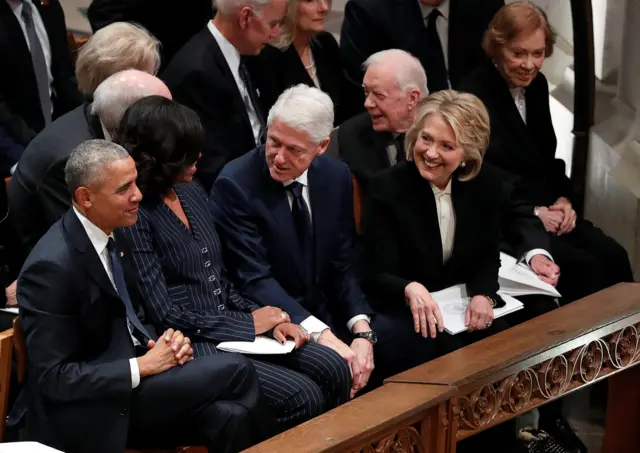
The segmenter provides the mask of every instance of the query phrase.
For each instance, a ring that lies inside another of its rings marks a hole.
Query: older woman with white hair
[[[321,89],[329,95],[334,105],[336,126],[349,117],[344,101],[345,97],[343,93],[345,82],[338,43],[332,34],[325,30],[326,19],[332,5],[332,0],[287,0],[286,12],[280,30],[280,37],[265,47],[257,58],[248,64],[252,77],[261,93],[261,101],[267,111],[272,107],[280,94],[290,87],[301,83]]]
[[[405,140],[406,161],[372,179],[369,189],[370,204],[366,205],[363,234],[367,288],[387,309],[396,310],[406,306],[413,316],[415,333],[441,338],[444,325],[440,309],[429,293],[459,284],[465,284],[470,299],[465,314],[465,324],[472,335],[445,336],[439,343],[445,353],[504,327],[502,322],[494,322],[493,309],[505,305],[498,292],[501,187],[499,182],[481,170],[483,157],[489,142],[490,131],[488,114],[482,102],[472,95],[447,89],[431,95],[423,101]],[[487,333],[477,334],[495,324]]]

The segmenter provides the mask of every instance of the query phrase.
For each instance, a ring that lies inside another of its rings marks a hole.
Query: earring
[[[462,163],[461,161],[460,167],[464,168],[466,166],[466,162],[464,160]]]

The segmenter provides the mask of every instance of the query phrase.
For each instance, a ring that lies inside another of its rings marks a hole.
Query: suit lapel
[[[280,233],[280,237],[283,238],[282,249],[287,251],[293,263],[293,266],[303,284],[307,281],[304,275],[304,263],[298,246],[292,246],[292,241],[297,241],[297,235],[295,227],[293,223],[293,218],[284,186],[272,179],[265,161],[263,172],[263,177],[265,180],[264,200],[266,208],[271,212],[275,223]]]
[[[473,195],[472,190],[469,190],[469,184],[459,181],[458,177],[454,172],[452,183],[452,192],[451,197],[455,215],[455,230],[452,254],[450,259],[447,265],[455,265],[460,258],[460,250],[468,250],[469,245],[464,243],[470,238],[474,236],[465,232],[466,226],[473,226],[479,219],[473,215]]]
[[[284,60],[289,63],[288,71],[290,71],[298,75],[294,79],[301,81],[298,83],[303,83],[309,86],[315,86],[315,84],[310,76],[307,71],[303,63],[294,46],[290,45],[285,51],[285,56]],[[314,47],[313,45],[314,41],[312,39],[311,44],[311,52],[313,52]],[[313,58],[317,57],[314,53]],[[316,60],[316,69],[318,66]]]
[[[328,181],[324,180],[320,175],[317,161],[314,160],[308,170],[308,180],[309,188],[310,208],[312,215],[312,220],[313,234],[315,254],[314,258],[315,262],[314,270],[317,275],[324,260],[325,247],[328,242],[326,239],[329,233],[328,227],[331,223],[324,220],[332,218],[332,206],[330,202],[331,197],[324,196],[328,189],[327,185]]]
[[[90,241],[84,228],[72,208],[65,215],[63,219],[64,230],[68,239],[74,246],[78,253],[78,258],[82,263],[84,268],[92,279],[106,292],[115,297],[119,297],[109,278],[99,257]]]
[[[25,65],[32,69],[28,72],[33,75],[32,80],[35,86],[35,75],[33,71],[31,56],[23,31],[12,9],[6,1],[0,1],[0,33],[4,33],[11,42],[7,44],[8,48],[13,49],[16,60],[11,62],[12,65]]]
[[[253,131],[247,110],[243,99],[237,84],[230,67],[216,40],[207,27],[202,31],[207,34],[206,38],[209,42],[208,49],[212,55],[214,61],[230,89],[230,93],[233,100],[232,105],[227,107],[235,107],[236,113],[244,124],[245,128],[250,132],[250,136],[254,141]]]

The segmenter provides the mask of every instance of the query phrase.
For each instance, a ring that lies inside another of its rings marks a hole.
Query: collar
[[[102,255],[107,246],[109,238],[113,238],[113,232],[110,236],[94,224],[82,214],[81,214],[74,205],[73,210],[83,227],[91,243],[99,256]]]
[[[113,141],[112,138],[101,120],[99,120],[99,123],[101,127],[104,137],[105,140],[108,141],[112,142]]]
[[[23,0],[6,0],[6,2],[14,13],[14,14],[18,15],[22,15],[22,10]],[[25,2],[29,0],[24,0]]]
[[[289,180],[283,183],[284,187],[286,187],[293,183],[295,180],[295,182],[299,182],[301,185],[306,187],[308,184],[308,169],[306,169],[298,178],[290,180]]]
[[[431,183],[430,184],[431,187],[434,194],[434,196],[438,197],[438,196],[446,194],[451,195],[451,193],[452,179],[450,179],[447,185],[444,190],[440,190],[435,184]]]
[[[435,8],[439,10],[443,18],[448,21],[449,20],[450,4],[449,0],[444,0],[439,6]],[[419,0],[417,0],[421,10],[423,19],[426,20],[431,12],[435,7],[425,5]]]
[[[523,87],[518,87],[514,88],[510,88],[509,90],[511,94],[514,99],[520,98],[524,98],[525,96],[525,88]]]
[[[237,50],[224,36],[217,28],[213,23],[213,21],[209,21],[207,26],[209,30],[212,34],[218,45],[227,63],[232,70],[238,70],[241,61],[239,52]]]

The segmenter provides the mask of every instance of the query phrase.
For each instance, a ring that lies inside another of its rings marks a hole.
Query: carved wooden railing
[[[383,387],[249,450],[253,452],[279,451],[324,452],[392,452],[455,453],[457,442],[583,387],[604,379],[609,379],[609,394],[606,426],[602,453],[640,453],[640,367],[635,367],[640,361],[640,284],[619,284],[462,349],[390,378]],[[453,393],[449,399],[420,400],[420,409],[407,403],[408,414],[386,412],[385,408],[400,398],[423,391],[422,399],[438,389]]]

